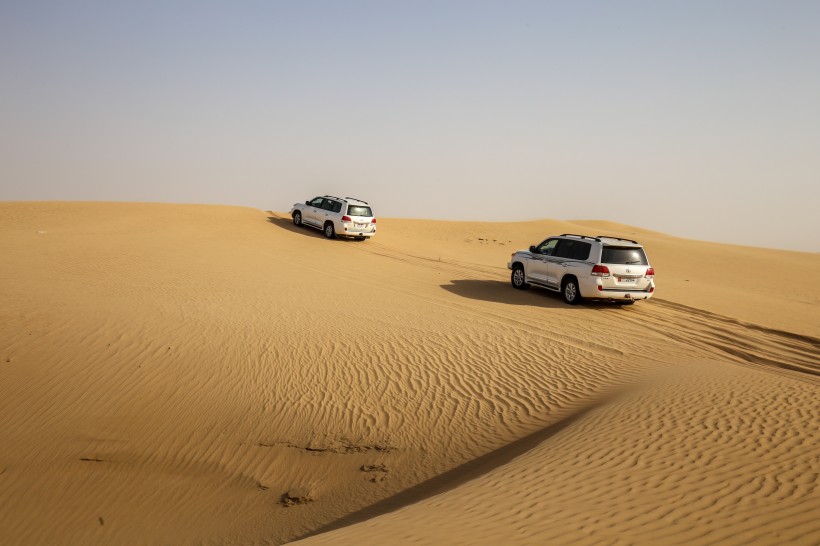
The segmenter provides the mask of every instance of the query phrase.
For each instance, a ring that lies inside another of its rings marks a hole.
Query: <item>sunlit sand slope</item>
[[[210,543],[277,544],[319,532],[310,541],[554,542],[767,540],[815,543],[820,539],[818,469],[818,256],[778,252],[780,263],[806,270],[808,283],[763,290],[750,269],[771,251],[691,242],[649,232],[639,234],[658,270],[658,299],[628,307],[594,304],[568,308],[552,293],[511,290],[505,265],[510,253],[555,232],[595,232],[598,226],[545,221],[513,224],[459,223],[379,219],[379,234],[372,242],[328,241],[318,232],[292,227],[286,215],[235,207],[130,204],[6,203],[0,204],[0,446],[0,537],[9,543]],[[704,247],[718,259],[708,273],[699,264]],[[740,270],[729,291],[719,272]],[[686,289],[692,282],[702,289],[690,298]],[[605,226],[628,234],[636,228]]]

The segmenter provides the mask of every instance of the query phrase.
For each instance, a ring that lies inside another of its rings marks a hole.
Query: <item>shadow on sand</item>
[[[480,477],[526,453],[574,423],[596,408],[600,407],[622,393],[619,389],[601,396],[596,400],[591,401],[563,419],[479,457],[367,507],[343,517],[295,539],[297,540],[335,530],[362,522],[375,517],[380,516],[451,490],[467,482]]]
[[[494,280],[474,280],[470,279],[460,280],[456,279],[441,287],[445,290],[459,296],[475,300],[512,305],[522,305],[565,310],[582,309],[609,310],[623,308],[624,304],[587,300],[575,306],[566,304],[559,293],[537,288],[532,288],[523,291],[512,288],[509,282]]]
[[[295,226],[290,218],[285,218],[274,216],[268,216],[266,220],[274,225],[291,232],[311,237],[326,239],[322,231],[310,227],[302,226]],[[360,242],[355,239],[340,236],[333,240],[335,241],[350,242]]]
[[[314,237],[325,238],[321,231],[302,226],[298,227],[294,225],[291,219],[272,216],[268,216],[267,221],[279,227],[288,231]]]

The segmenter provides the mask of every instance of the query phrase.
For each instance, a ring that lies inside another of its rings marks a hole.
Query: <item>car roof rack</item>
[[[611,236],[605,235],[598,235],[597,238],[605,238],[624,241],[633,243],[634,244],[639,244],[637,241],[629,239]]]
[[[597,237],[585,236],[587,235],[571,234],[566,233],[559,236],[563,236],[561,237],[567,236],[576,237],[584,239],[591,239],[600,242],[600,239]]]
[[[365,204],[365,205],[369,205],[370,204],[365,201],[354,197],[345,197],[345,199],[349,199],[358,201]]]
[[[324,195],[323,197],[331,198],[336,199],[341,201],[342,199],[338,197],[330,195]]]

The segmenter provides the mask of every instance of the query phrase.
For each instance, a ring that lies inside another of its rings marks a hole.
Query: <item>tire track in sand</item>
[[[814,338],[743,322],[726,316],[664,300],[654,300],[650,311],[652,320],[629,315],[627,320],[644,322],[648,328],[678,342],[691,345],[733,361],[772,371],[781,370],[796,372],[814,383],[820,382],[820,340]]]
[[[773,371],[782,370],[799,373],[813,378],[820,378],[820,339],[745,322],[724,315],[658,298],[641,305],[640,313],[636,313],[637,309],[622,309],[615,307],[613,311],[628,311],[618,315],[618,320],[640,325],[653,333],[724,359],[728,357],[731,361]],[[458,274],[461,279],[486,280],[497,276],[502,267],[494,268],[485,265],[428,258],[414,255],[381,244],[376,250],[358,248],[363,251],[398,260],[421,267]],[[503,317],[522,323],[527,322],[521,314]],[[544,323],[527,323],[530,328],[543,329]]]

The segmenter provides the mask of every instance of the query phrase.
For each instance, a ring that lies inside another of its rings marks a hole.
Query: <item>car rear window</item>
[[[372,212],[369,206],[365,206],[349,205],[347,214],[351,216],[355,216],[372,217]]]
[[[571,259],[584,261],[588,259],[591,249],[591,245],[587,242],[565,239],[561,239],[558,244],[554,256]]]
[[[642,248],[605,246],[602,251],[601,263],[610,264],[635,265],[649,265],[646,256]]]

